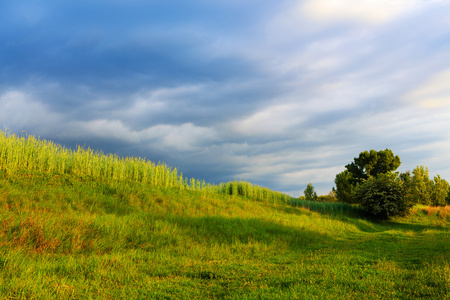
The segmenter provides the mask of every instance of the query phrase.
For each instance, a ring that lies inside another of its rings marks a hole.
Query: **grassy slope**
[[[209,299],[379,299],[450,298],[450,210],[419,208],[408,218],[376,223],[359,218],[354,210],[335,211],[336,204],[306,208],[288,205],[281,201],[252,201],[239,196],[226,196],[215,193],[176,188],[161,188],[130,180],[110,182],[103,178],[20,170],[12,175],[3,170],[0,174],[0,297],[14,299]]]

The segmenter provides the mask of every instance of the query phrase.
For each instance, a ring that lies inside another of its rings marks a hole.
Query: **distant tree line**
[[[373,150],[361,152],[351,163],[346,165],[344,171],[336,175],[335,180],[336,186],[328,196],[317,196],[310,182],[304,192],[305,196],[300,198],[315,201],[335,201],[361,205],[372,215],[382,218],[386,218],[397,215],[406,215],[414,204],[418,204],[438,206],[444,206],[450,203],[450,185],[446,180],[437,175],[432,179],[429,178],[429,169],[422,165],[415,168],[412,172],[408,171],[404,173],[395,172],[401,164],[400,157],[395,155],[390,149],[377,151]]]

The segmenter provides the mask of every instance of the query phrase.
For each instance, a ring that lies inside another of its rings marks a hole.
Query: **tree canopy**
[[[377,175],[389,173],[396,170],[401,164],[400,157],[398,156],[394,156],[394,153],[389,149],[377,151],[373,150],[361,152],[358,157],[354,158],[353,162],[345,166],[349,173],[351,173],[354,181],[354,183],[359,183],[363,180],[367,179],[370,177],[377,177]]]
[[[355,157],[353,161],[345,166],[346,170],[336,175],[335,181],[336,187],[336,196],[339,201],[349,203],[358,203],[361,201],[354,197],[356,188],[364,181],[370,178],[375,178],[381,174],[387,174],[396,170],[401,165],[400,157],[396,155],[389,149],[379,151],[373,150],[361,152],[358,157]]]

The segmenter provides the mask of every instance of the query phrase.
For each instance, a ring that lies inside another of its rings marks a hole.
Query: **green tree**
[[[422,165],[423,166],[417,166],[413,171],[412,182],[412,186],[411,197],[413,202],[415,203],[427,205],[432,205],[431,200],[433,185],[433,181],[429,179],[429,173],[428,168]]]
[[[403,185],[403,186],[405,190],[405,197],[407,197],[412,203],[413,183],[411,173],[410,171],[406,171],[405,173],[400,173],[399,175],[399,179]]]
[[[305,199],[311,201],[316,201],[318,197],[317,194],[314,189],[313,185],[310,183],[309,183],[304,191]]]
[[[449,183],[438,175],[435,176],[433,180],[429,178],[429,169],[422,165],[417,167],[412,171],[413,175],[409,174],[409,172],[400,174],[400,177],[404,183],[405,187],[407,191],[406,196],[412,202],[418,204],[439,206],[437,205],[446,205],[449,200],[450,187]]]
[[[437,174],[434,178],[434,182],[432,191],[431,196],[431,204],[435,206],[445,206],[447,201],[447,197],[449,192],[450,187],[448,182],[444,179],[440,179],[442,178],[438,175]]]
[[[389,173],[396,170],[401,164],[400,157],[398,156],[394,156],[394,153],[389,149],[377,151],[373,150],[361,152],[357,158],[354,158],[354,161],[350,164],[346,165],[347,170],[351,173],[356,183],[359,183],[366,179],[370,177],[377,177],[377,175],[382,174]]]
[[[403,216],[408,214],[413,204],[409,200],[406,196],[406,191],[402,182],[399,177],[392,173],[387,173],[383,174],[380,174],[376,177],[371,177],[358,186],[357,190],[355,192],[355,197],[359,199],[361,206],[366,210],[368,214],[380,219],[385,219],[396,216]]]
[[[353,195],[355,188],[355,184],[353,184],[354,181],[352,175],[348,170],[344,170],[344,171],[336,175],[334,182],[335,182],[336,188],[334,190],[336,197],[337,198],[339,202],[349,203],[353,203]]]
[[[359,199],[353,195],[356,189],[361,183],[370,178],[375,177],[381,174],[385,174],[393,172],[400,166],[401,162],[399,156],[395,156],[393,152],[389,149],[377,151],[373,150],[361,152],[358,157],[356,157],[352,163],[346,165],[346,170],[336,175],[335,181],[336,187],[336,196],[340,202],[355,203],[359,203]]]

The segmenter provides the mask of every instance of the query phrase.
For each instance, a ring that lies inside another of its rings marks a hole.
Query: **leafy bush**
[[[364,209],[371,215],[380,219],[386,219],[390,217],[407,215],[413,205],[406,196],[406,191],[402,183],[395,174],[381,174],[376,177],[372,177],[364,181],[357,189],[354,196]]]

